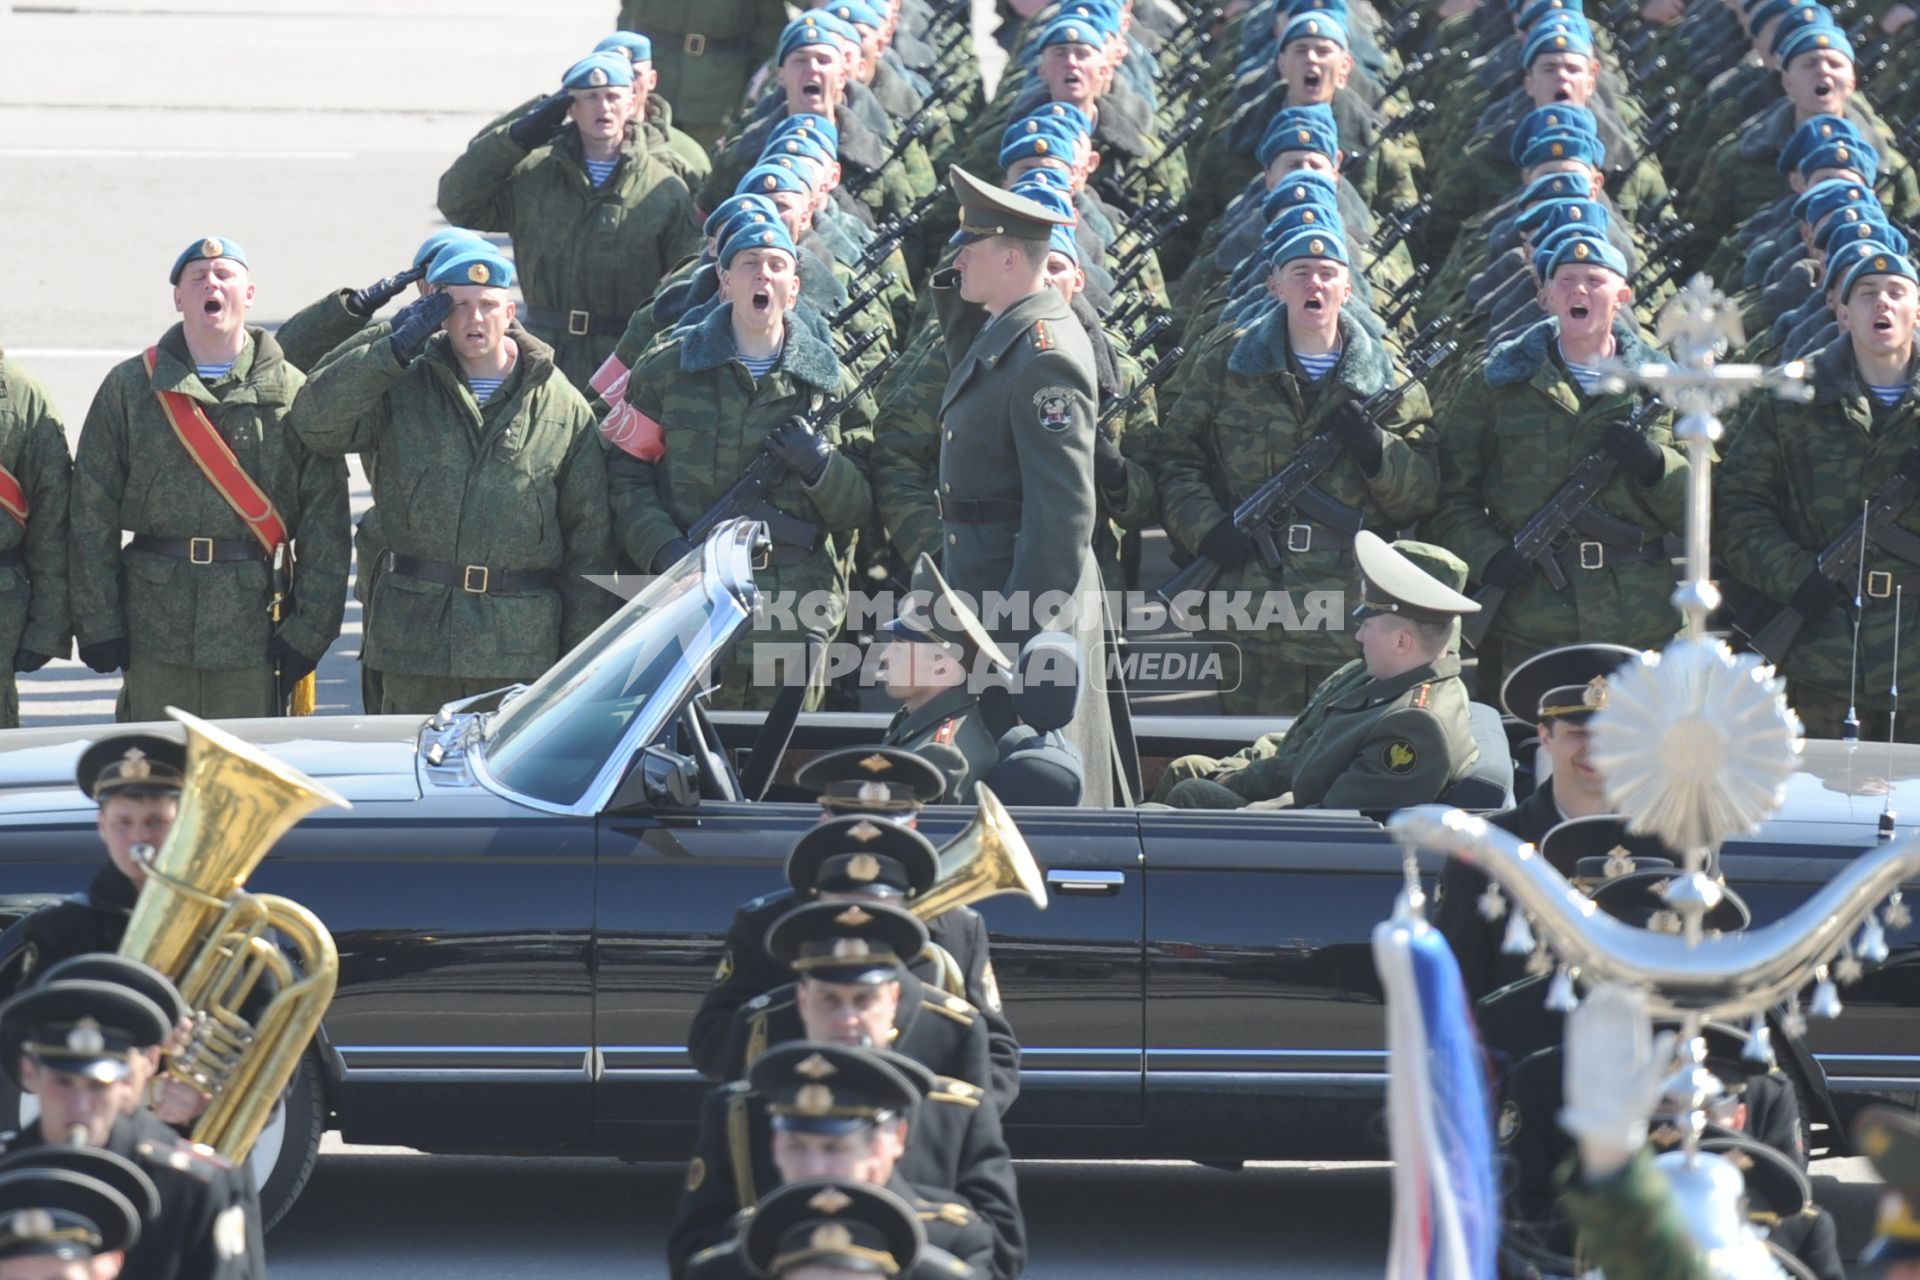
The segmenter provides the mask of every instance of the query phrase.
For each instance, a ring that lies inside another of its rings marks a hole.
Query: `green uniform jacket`
[[[508,333],[520,350],[516,367],[484,408],[475,401],[443,334],[432,339],[423,353],[402,366],[387,340],[351,344],[320,365],[296,407],[292,425],[309,447],[332,458],[359,452],[372,479],[385,544],[398,554],[454,566],[481,565],[493,570],[553,570],[559,589],[475,593],[391,571],[379,577],[363,658],[378,670],[417,675],[533,679],[607,616],[615,599],[583,576],[612,572],[606,475],[595,424],[583,398],[554,366],[552,350],[514,323]]]
[[[1294,808],[1393,809],[1435,801],[1477,761],[1479,753],[1470,731],[1469,697],[1460,676],[1460,658],[1448,653],[1432,663],[1392,678],[1373,680],[1331,701],[1319,729],[1299,747],[1290,778]]]
[[[1308,382],[1289,350],[1286,310],[1278,307],[1232,340],[1211,344],[1202,352],[1178,401],[1168,410],[1154,452],[1165,525],[1176,541],[1189,550],[1324,428],[1333,405],[1363,399],[1399,382],[1388,351],[1344,314],[1339,320],[1343,353],[1334,370],[1319,384]],[[1280,569],[1269,569],[1258,557],[1220,577],[1216,592],[1251,592],[1256,609],[1265,592],[1289,592],[1304,626],[1220,633],[1224,641],[1258,646],[1264,660],[1334,667],[1353,655],[1343,594],[1358,585],[1348,539],[1295,513],[1286,520],[1306,526],[1307,548],[1286,554]],[[1362,511],[1367,526],[1387,537],[1433,510],[1439,473],[1426,393],[1416,384],[1379,424],[1386,433],[1382,465],[1372,477],[1344,450],[1315,483],[1322,493]],[[1308,592],[1337,593],[1319,626],[1310,621]]]
[[[887,730],[882,744],[916,752],[930,744],[943,744],[957,752],[962,762],[956,772],[954,758],[943,753],[927,757],[947,775],[947,788],[939,803],[972,805],[975,801],[975,789],[999,760],[998,741],[985,724],[975,695],[963,685],[936,696],[916,710],[901,709],[896,712]]]
[[[309,373],[333,350],[356,335],[370,323],[370,318],[359,316],[346,307],[346,299],[354,290],[343,288],[329,293],[294,314],[281,324],[274,334],[285,360],[303,373]]]
[[[1920,406],[1912,389],[1891,408],[1880,408],[1861,385],[1850,338],[1843,335],[1813,358],[1814,402],[1800,406],[1757,397],[1726,447],[1726,462],[1717,475],[1717,552],[1734,576],[1782,605],[1814,568],[1816,555],[1861,515],[1862,504],[1895,473],[1903,455],[1920,444]],[[1920,567],[1870,545],[1865,570],[1892,575],[1882,595],[1864,593],[1858,652],[1860,665],[1856,697],[1860,708],[1887,709],[1895,613],[1890,583],[1903,583],[1902,640],[1920,633]],[[1854,649],[1852,622],[1845,609],[1836,609],[1805,627],[1782,665],[1789,679],[1842,697],[1847,693]],[[1920,675],[1920,650],[1908,643],[1900,665],[1903,688]],[[1920,535],[1920,502],[1897,519],[1900,530]],[[1842,587],[1851,598],[1856,583],[1850,578]]]
[[[711,161],[703,144],[673,125],[673,111],[666,99],[656,92],[649,94],[644,109],[643,126],[647,150],[695,189],[711,168]],[[540,105],[544,99],[544,95],[528,99],[490,122],[473,137],[475,141],[487,133],[510,124]],[[560,126],[564,131],[574,127],[570,123]]]
[[[1600,448],[1606,422],[1629,414],[1632,401],[1626,393],[1585,395],[1557,358],[1558,321],[1548,317],[1492,351],[1482,372],[1468,377],[1439,419],[1441,486],[1440,507],[1427,523],[1428,536],[1464,558],[1476,580],[1490,559],[1562,484],[1579,460]],[[1674,632],[1672,571],[1665,559],[1648,559],[1583,570],[1571,550],[1561,557],[1571,581],[1562,593],[1537,571],[1530,587],[1508,596],[1490,630],[1536,650],[1600,636],[1632,646],[1655,646]],[[1669,415],[1662,414],[1647,431],[1666,459],[1662,478],[1644,489],[1620,469],[1592,502],[1592,509],[1639,525],[1650,540],[1683,530],[1688,469],[1684,455],[1674,448]],[[1657,362],[1661,358],[1627,327],[1615,324],[1616,357],[1627,364]]]
[[[790,315],[779,363],[756,382],[738,358],[732,331],[731,304],[722,304],[695,328],[678,333],[652,350],[632,372],[625,400],[663,428],[664,456],[650,463],[608,445],[616,544],[627,560],[645,570],[668,541],[679,537],[733,485],[779,423],[851,391],[855,381],[823,339]],[[809,487],[789,473],[768,495],[775,508],[817,526],[816,550],[796,562],[773,565],[755,577],[765,594],[829,592],[836,611],[844,608],[846,587],[841,565],[852,534],[868,520],[873,506],[868,470],[873,408],[864,395],[823,430],[836,451],[819,483]],[[756,635],[789,630],[771,624]]]
[[[632,312],[648,300],[665,272],[701,247],[700,230],[686,182],[648,152],[637,127],[630,125],[619,165],[603,185],[595,188],[586,174],[577,128],[563,131],[551,144],[526,152],[502,128],[478,138],[441,178],[437,203],[454,225],[511,234],[526,310],[587,314],[587,334],[571,334],[565,324],[528,323],[528,328],[553,347],[559,369],[582,388],[610,352]]]
[[[752,71],[773,55],[787,17],[786,7],[778,0],[621,0],[618,28],[646,33],[653,41],[653,65],[659,76],[656,92],[676,104],[678,116],[701,143],[709,141],[726,115],[739,104]]]
[[[29,506],[26,524],[0,512],[0,554],[20,550],[25,563],[0,566],[0,662],[10,676],[13,656],[20,648],[64,659],[71,649],[67,531],[71,464],[64,430],[43,387],[23,367],[0,354],[0,465],[17,479]]]
[[[151,379],[138,355],[113,368],[94,398],[77,447],[71,505],[70,554],[74,629],[81,646],[131,635],[133,657],[208,670],[259,667],[267,661],[271,573],[264,559],[201,564],[142,551],[122,550],[122,531],[167,538],[252,539],[248,527],[208,481],[169,426],[154,391],[177,391],[198,403],[256,484],[271,498],[292,536],[298,561],[292,601],[278,632],[300,654],[318,660],[338,634],[343,617],[349,556],[347,473],[343,462],[311,452],[287,421],[303,379],[265,330],[248,329],[249,342],[229,374],[209,387],[197,376],[178,324],[161,337]]]
[[[1718,1273],[1690,1240],[1669,1183],[1654,1165],[1651,1154],[1643,1146],[1617,1174],[1591,1185],[1578,1176],[1576,1160],[1570,1159],[1557,1174],[1564,1208],[1579,1231],[1581,1261],[1613,1280],[1703,1280]]]

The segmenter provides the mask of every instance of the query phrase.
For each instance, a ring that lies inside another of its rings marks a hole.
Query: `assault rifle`
[[[927,98],[918,110],[903,123],[893,145],[884,159],[876,167],[854,171],[842,183],[854,197],[859,197],[875,182],[888,167],[903,156],[908,148],[934,129],[930,114],[946,100],[937,94]]]
[[[1883,539],[1892,542],[1904,539],[1915,543],[1905,549],[1920,556],[1920,541],[1894,524],[1920,496],[1920,481],[1898,472],[1875,491],[1860,514],[1816,557],[1816,571],[1852,592],[1858,589],[1863,576],[1870,582],[1873,575],[1861,575],[1861,561],[1871,543]],[[1749,646],[1776,666],[1784,659],[1807,621],[1801,611],[1789,603],[1749,636]]]
[[[888,218],[876,230],[875,238],[863,249],[861,256],[851,267],[852,274],[860,275],[877,267],[889,257],[895,247],[908,237],[931,213],[945,193],[944,188],[929,193],[901,214]]]
[[[865,285],[849,293],[846,302],[828,318],[829,328],[837,328],[848,323],[860,314],[862,310],[894,284],[897,279],[895,272],[888,271],[873,278]]]
[[[1435,107],[1431,101],[1423,99],[1417,102],[1406,112],[1381,127],[1369,145],[1344,158],[1341,169],[1342,175],[1351,175],[1357,172],[1380,148],[1419,126],[1433,114]]]
[[[1116,264],[1113,274],[1113,287],[1117,290],[1133,280],[1146,266],[1152,252],[1172,234],[1187,223],[1188,215],[1183,212],[1175,215],[1146,237],[1142,239]]]
[[[1424,296],[1424,284],[1432,274],[1431,261],[1422,261],[1416,268],[1413,276],[1402,289],[1391,306],[1381,309],[1378,313],[1380,320],[1390,329],[1397,328],[1404,318]],[[1451,326],[1451,320],[1444,317],[1434,323]]]
[[[1111,423],[1122,418],[1142,403],[1144,399],[1168,378],[1178,365],[1184,354],[1184,347],[1176,345],[1149,370],[1138,385],[1126,394],[1115,397],[1101,409],[1097,425],[1102,432],[1107,432]]]

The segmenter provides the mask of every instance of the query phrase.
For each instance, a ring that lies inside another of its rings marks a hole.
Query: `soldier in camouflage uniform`
[[[439,181],[438,206],[450,222],[483,231],[503,231],[511,234],[526,301],[523,324],[553,350],[559,371],[582,388],[612,350],[633,311],[647,300],[670,267],[699,249],[699,228],[690,192],[680,177],[648,150],[640,125],[633,118],[633,65],[624,54],[595,53],[568,70],[563,88],[517,120],[476,139]]]
[[[1717,552],[1733,575],[1766,597],[1760,620],[1790,606],[1805,622],[1782,664],[1792,701],[1811,737],[1838,738],[1850,702],[1858,703],[1865,737],[1885,737],[1894,678],[1920,676],[1920,659],[1911,647],[1896,656],[1892,640],[1898,624],[1911,636],[1920,617],[1920,509],[1909,502],[1886,531],[1869,539],[1862,580],[1847,572],[1839,582],[1815,568],[1817,554],[1861,516],[1863,502],[1891,480],[1920,481],[1920,389],[1916,387],[1914,334],[1920,303],[1913,262],[1883,244],[1853,245],[1843,257],[1840,284],[1842,335],[1812,359],[1813,402],[1801,405],[1756,396],[1733,432],[1718,474]],[[1901,740],[1920,740],[1910,716],[1893,727]],[[1854,647],[1853,600],[1860,586],[1859,645]]]
[[[864,395],[816,431],[804,417],[853,390],[854,376],[840,364],[828,335],[793,314],[799,291],[795,247],[782,222],[747,222],[719,250],[721,302],[697,325],[656,346],[632,371],[624,401],[637,413],[640,429],[608,450],[616,542],[627,563],[658,572],[692,551],[685,534],[765,449],[781,458],[788,471],[767,496],[774,506],[810,527],[805,542],[775,542],[768,565],[755,579],[769,598],[791,593],[794,608],[785,618],[811,623],[823,605],[831,627],[845,617],[847,540],[867,519],[873,503],[867,473],[873,409]],[[769,705],[792,670],[758,670],[753,655],[765,643],[767,655],[791,653],[801,634],[769,621],[714,674],[713,706],[754,708]]]
[[[556,367],[552,350],[514,322],[512,265],[488,246],[440,256],[428,279],[439,290],[408,305],[386,336],[349,346],[318,368],[296,407],[292,425],[309,447],[333,458],[355,451],[365,457],[389,550],[386,571],[378,583],[363,657],[383,673],[383,711],[429,713],[445,702],[536,677],[608,615],[613,598],[584,576],[612,571],[605,465],[587,404]]]
[[[72,639],[68,595],[67,523],[71,464],[64,429],[43,387],[20,365],[0,352],[0,729],[17,727],[20,718],[15,674],[36,671],[54,658],[68,657]]]
[[[1438,420],[1441,474],[1440,507],[1424,526],[1428,536],[1462,556],[1479,581],[1508,592],[1489,634],[1504,640],[1507,670],[1536,652],[1600,635],[1636,647],[1655,647],[1673,632],[1672,572],[1663,537],[1683,528],[1687,460],[1673,445],[1669,414],[1660,411],[1641,432],[1627,424],[1634,398],[1600,389],[1595,364],[1611,357],[1633,366],[1661,360],[1623,319],[1632,299],[1623,258],[1610,243],[1582,234],[1563,239],[1543,266],[1545,318],[1491,351],[1483,369],[1469,376]],[[1617,471],[1591,503],[1592,509],[1636,528],[1622,544],[1577,539],[1557,555],[1570,583],[1562,592],[1511,545],[1513,536],[1563,484],[1573,467],[1598,448],[1620,461]],[[1495,688],[1489,653],[1482,652],[1481,688]]]
[[[117,713],[122,720],[160,720],[170,705],[210,718],[274,715],[284,704],[294,682],[313,670],[341,629],[349,554],[346,468],[340,461],[315,455],[289,428],[287,417],[304,380],[270,334],[245,324],[254,292],[244,251],[229,239],[208,236],[181,254],[170,275],[181,320],[151,349],[152,371],[138,355],[114,367],[94,398],[76,452],[70,507],[71,604],[81,659],[97,672],[127,671]],[[278,628],[270,618],[274,585],[269,556],[249,525],[222,496],[170,426],[159,392],[178,393],[206,418],[246,475],[270,499],[286,528],[299,566]],[[123,549],[123,530],[135,535]]]
[[[1383,531],[1405,527],[1432,510],[1438,474],[1425,391],[1414,384],[1377,423],[1363,403],[1396,385],[1392,355],[1343,311],[1351,295],[1344,237],[1305,227],[1282,240],[1272,255],[1267,287],[1280,305],[1244,330],[1207,346],[1197,359],[1182,395],[1168,411],[1154,453],[1166,527],[1182,547],[1208,556],[1224,570],[1215,592],[1250,592],[1257,612],[1279,592],[1290,597],[1298,619],[1270,620],[1264,631],[1215,631],[1213,639],[1240,650],[1238,685],[1220,693],[1227,714],[1293,714],[1352,651],[1340,603],[1354,579],[1349,531],[1330,528],[1295,512],[1281,539],[1286,548],[1281,565],[1265,565],[1252,537],[1234,526],[1233,510],[1321,431],[1332,432],[1341,453],[1313,484],[1326,496],[1351,507],[1361,523]]]
[[[674,104],[677,126],[702,145],[711,145],[720,138],[727,116],[739,105],[754,71],[772,55],[788,12],[781,0],[621,0],[618,23],[622,30],[645,33],[654,44],[654,64],[659,76],[658,92]]]

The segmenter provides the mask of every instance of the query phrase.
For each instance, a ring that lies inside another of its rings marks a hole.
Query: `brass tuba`
[[[186,732],[186,768],[179,813],[167,839],[147,860],[147,876],[118,953],[145,963],[175,981],[193,1015],[187,1044],[172,1054],[167,1074],[213,1099],[192,1134],[232,1161],[244,1159],[280,1098],[333,996],[340,968],[334,942],[324,925],[304,907],[282,897],[244,892],[246,880],[278,839],[311,810],[328,806],[351,807],[335,793],[204,720],[169,707]],[[254,1022],[242,1015],[241,1008],[268,974],[278,989]],[[293,965],[272,936],[276,931],[300,956]]]
[[[978,807],[973,821],[939,851],[939,870],[935,882],[907,908],[925,923],[958,907],[1003,894],[1024,894],[1041,910],[1049,905],[1042,872],[1007,810],[987,786],[977,786]],[[942,988],[954,995],[966,997],[966,980],[952,954],[935,942],[927,947],[940,967]]]

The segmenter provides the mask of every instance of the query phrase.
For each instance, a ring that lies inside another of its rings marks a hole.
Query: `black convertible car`
[[[739,779],[812,752],[877,739],[879,716],[811,715],[792,729],[703,711],[699,671],[745,632],[755,607],[751,526],[738,524],[658,580],[532,686],[435,716],[230,721],[227,727],[347,796],[354,808],[314,814],[278,845],[251,883],[310,906],[334,932],[342,964],[338,996],[276,1122],[254,1154],[270,1216],[292,1203],[327,1127],[349,1140],[443,1152],[556,1153],[679,1159],[687,1150],[702,1088],[682,1045],[735,904],[781,884],[785,850],[818,813],[813,804],[745,801]],[[1358,1158],[1378,1153],[1385,1038],[1369,939],[1400,886],[1401,857],[1374,815],[1341,811],[1257,812],[1014,809],[1014,816],[1045,872],[1051,908],[1004,896],[985,902],[1001,989],[1025,1047],[1022,1095],[1009,1119],[1016,1155],[1127,1158]],[[1883,810],[1920,815],[1920,748],[1810,742],[1783,811],[1757,836],[1728,846],[1723,865],[1763,923],[1787,911],[1874,839]],[[85,883],[100,858],[92,807],[70,780],[87,735],[65,729],[0,732],[0,923]],[[1920,1092],[1920,931],[1893,935],[1891,961],[1846,992],[1846,1014],[1810,1034],[1836,1098]],[[1270,725],[1218,718],[1146,720],[1137,737],[1147,768],[1192,749],[1227,753]],[[921,822],[936,844],[961,830],[971,811],[936,807]],[[1504,770],[1504,740],[1487,753]]]

